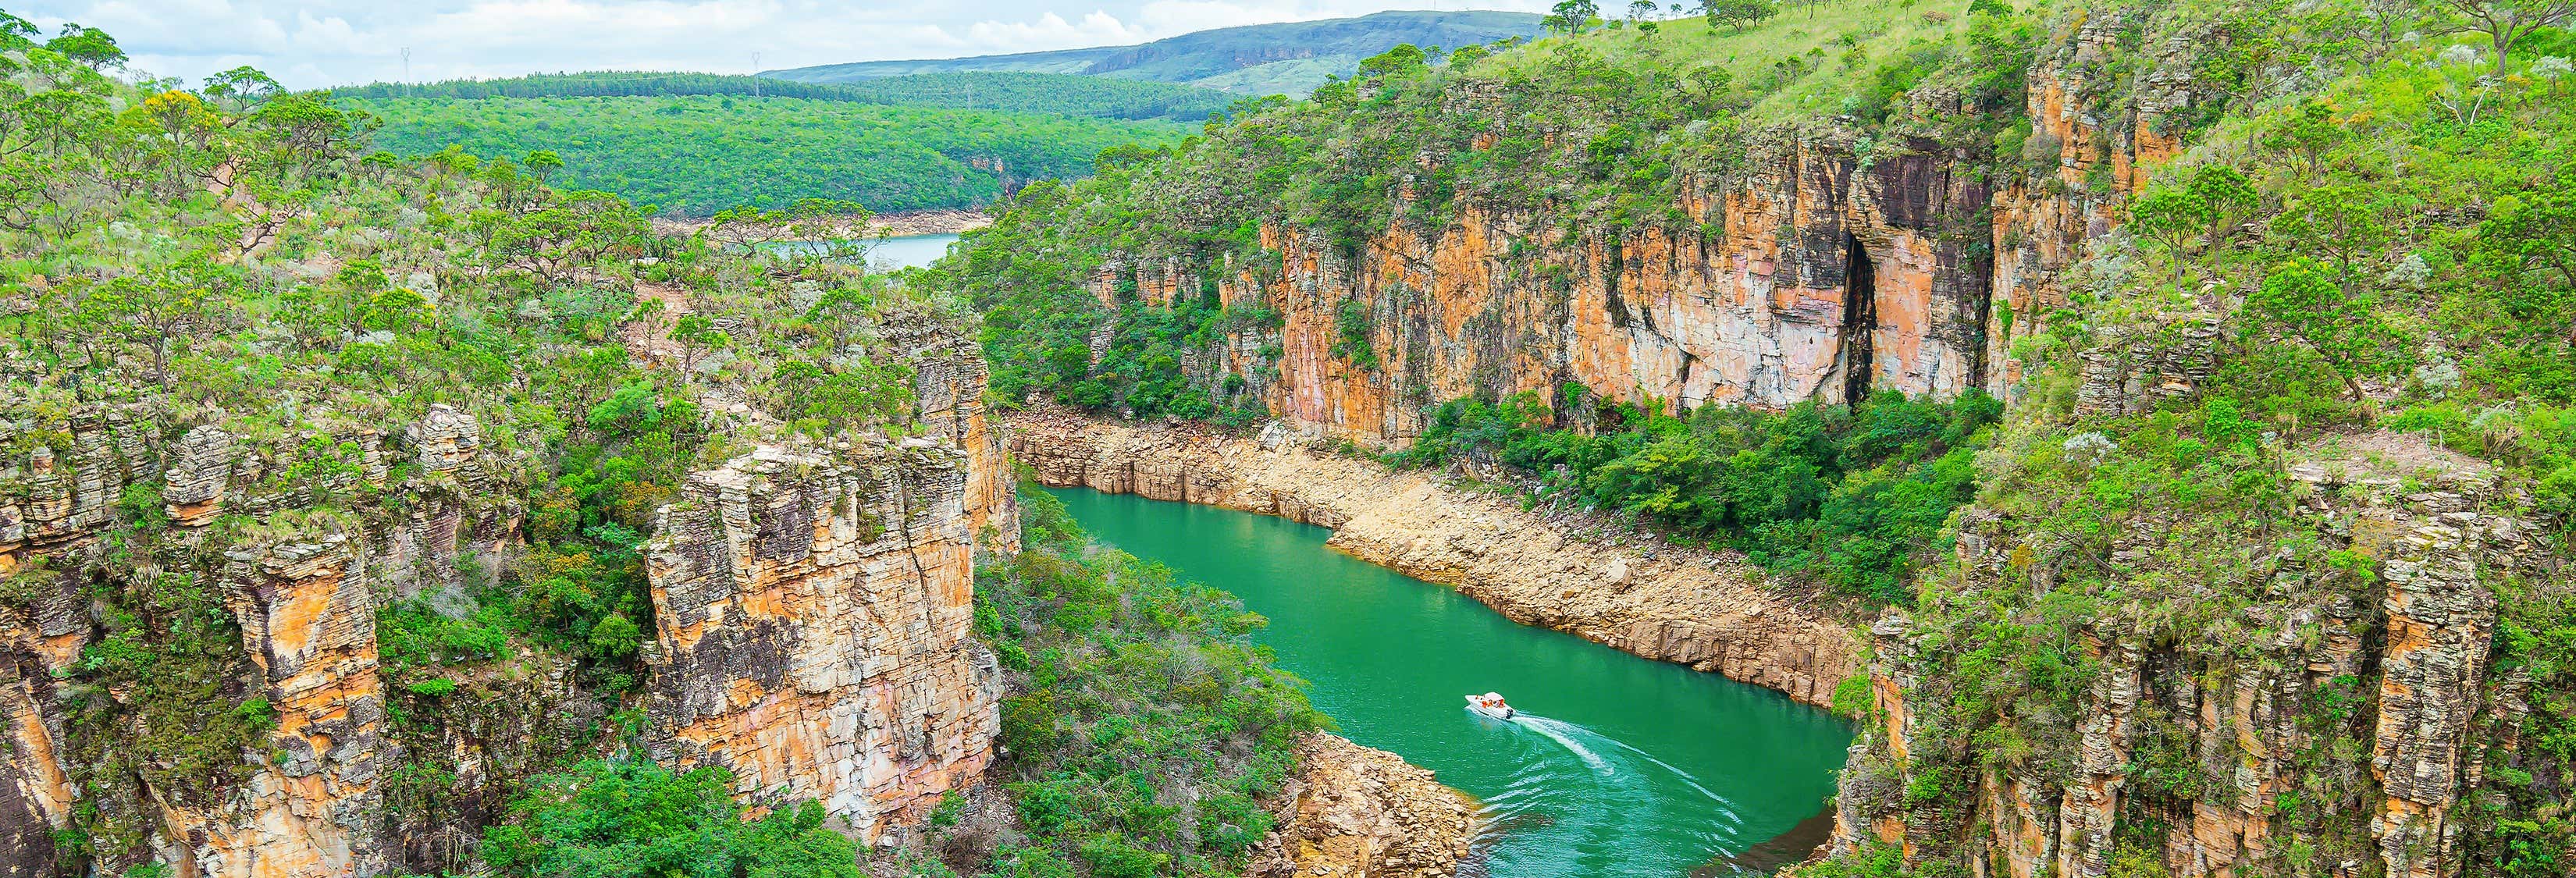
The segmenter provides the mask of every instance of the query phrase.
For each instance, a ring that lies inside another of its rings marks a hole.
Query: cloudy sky
[[[121,41],[137,70],[196,81],[209,73],[245,64],[262,68],[293,88],[400,79],[406,46],[415,80],[606,69],[683,70],[738,73],[766,69],[863,60],[942,57],[1132,43],[1213,27],[1348,16],[1386,9],[1543,9],[1551,0],[895,0],[841,3],[816,0],[188,0],[0,0],[0,7],[53,30],[68,21],[105,29]]]

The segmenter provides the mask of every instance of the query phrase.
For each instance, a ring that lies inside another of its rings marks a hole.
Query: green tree
[[[1595,0],[1559,0],[1542,23],[1550,31],[1565,34],[1581,33],[1599,13],[1599,8]]]
[[[2494,74],[2500,77],[2506,74],[2510,51],[2537,30],[2561,26],[2576,14],[2576,0],[2442,0],[2447,6],[2464,20],[2463,29],[2488,36],[2495,53]]]
[[[2551,184],[2497,197],[2490,205],[2487,217],[2475,228],[2466,260],[2475,280],[2473,287],[2520,326],[2576,346],[2576,163],[2560,167]]]
[[[128,58],[115,39],[104,31],[74,23],[66,23],[55,37],[46,43],[46,48],[96,70],[122,66]]]
[[[565,163],[560,155],[551,150],[535,150],[526,155],[523,164],[542,186],[555,171],[562,169]]]
[[[2378,367],[2386,350],[2395,346],[2389,333],[2372,312],[2366,300],[2346,294],[2336,281],[2336,271],[2309,258],[2298,257],[2274,266],[2248,300],[2245,307],[2255,326],[2264,327],[2303,346],[2320,358],[2357,401],[2368,401],[2358,379]]]
[[[263,72],[248,66],[241,66],[209,76],[199,90],[207,99],[232,112],[246,111],[285,91],[279,83]]]
[[[695,313],[681,316],[675,321],[671,337],[682,346],[682,369],[684,373],[693,373],[699,361],[708,354],[731,347],[734,341],[729,334],[718,328],[714,321],[705,315]]]
[[[2213,212],[2206,199],[2186,187],[2165,186],[2152,189],[2135,199],[2131,206],[2130,227],[2134,233],[2157,243],[2169,256],[2172,266],[2170,279],[2178,283],[2182,280],[2181,272],[2187,260],[2186,249],[2193,240],[2208,229]]]
[[[21,49],[34,45],[34,39],[42,34],[35,24],[25,19],[0,9],[0,49]]]
[[[1739,33],[1778,14],[1780,8],[1775,0],[1702,0],[1702,12],[1711,27],[1725,25]]]

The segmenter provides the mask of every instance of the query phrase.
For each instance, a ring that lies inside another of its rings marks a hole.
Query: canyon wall
[[[75,808],[97,808],[106,823],[85,825],[80,836],[140,843],[110,856],[128,864],[146,855],[174,864],[183,876],[319,878],[386,871],[382,773],[398,755],[385,739],[385,694],[377,669],[375,614],[381,604],[454,578],[460,553],[490,552],[512,538],[519,519],[513,477],[521,463],[485,447],[475,418],[438,405],[396,435],[353,425],[253,442],[213,423],[190,428],[165,447],[140,411],[98,406],[53,423],[32,417],[9,424],[11,433],[40,441],[7,468],[0,492],[0,571],[11,585],[0,605],[0,646],[13,673],[5,700],[9,757],[0,771],[0,834],[18,841],[0,860],[0,873],[14,877],[55,874],[55,832],[72,826]],[[87,595],[91,589],[167,589],[192,581],[212,589],[239,632],[238,653],[216,657],[217,712],[254,700],[275,713],[262,753],[125,752],[144,734],[167,745],[172,732],[149,724],[194,721],[184,710],[162,714],[129,683],[94,693],[70,674],[132,619],[101,618]],[[145,770],[195,758],[248,760],[234,789],[211,788],[223,770],[168,775],[168,787],[154,786]],[[167,515],[145,558],[127,558],[117,519]],[[363,493],[393,501],[364,508],[331,500]]]
[[[2014,759],[1965,739],[1953,715],[1955,670],[1931,650],[1941,634],[1893,610],[1873,627],[1876,716],[1840,782],[1838,845],[1900,845],[1909,859],[1957,857],[1979,876],[2105,876],[2119,859],[2149,860],[2176,876],[2266,874],[2286,866],[2303,875],[2435,877],[2478,873],[2462,856],[2463,809],[2485,773],[2511,766],[2524,686],[2491,671],[2501,583],[2549,575],[2546,544],[2497,491],[2494,471],[2410,436],[2366,433],[2311,453],[2290,467],[2291,478],[2308,488],[2298,515],[2327,552],[2267,552],[2240,582],[2209,583],[2208,590],[2253,589],[2252,603],[2190,637],[2157,635],[2143,607],[2126,607],[2082,626],[2084,659],[2101,667],[2070,718],[2006,717],[1999,725],[2039,743],[2043,755]],[[2052,539],[1999,512],[1972,510],[1956,550],[1970,590],[2049,588],[2045,566],[2030,561]],[[2138,563],[2170,551],[2227,551],[2216,547],[2172,548],[2154,528],[2140,528],[2114,550]],[[1910,785],[1964,777],[1974,793],[1966,798],[1909,796]],[[2357,577],[2317,560],[2338,552],[2375,561],[2380,577]],[[2072,722],[2063,765],[2048,759],[2044,723]]]
[[[1000,677],[991,652],[971,636],[974,524],[968,513],[968,456],[952,447],[915,439],[898,446],[880,441],[810,453],[766,448],[691,478],[681,502],[665,508],[647,551],[658,625],[649,686],[655,756],[668,764],[722,764],[733,771],[739,792],[756,801],[810,797],[871,842],[924,815],[943,792],[971,785],[990,762],[997,727]]]
[[[1178,427],[1129,427],[1044,410],[1012,416],[1008,446],[1043,485],[1083,487],[1279,516],[1335,529],[1328,545],[1428,581],[1452,586],[1519,622],[1561,630],[1641,656],[1683,664],[1780,691],[1805,704],[1828,705],[1836,685],[1860,670],[1860,639],[1822,602],[1769,590],[1760,571],[1736,558],[1616,530],[1582,513],[1525,510],[1511,497],[1449,489],[1425,474],[1391,472],[1374,461],[1316,453],[1272,430],[1256,441]]]
[[[183,878],[322,878],[461,870],[517,781],[562,759],[599,752],[601,723],[617,704],[592,695],[572,662],[535,649],[450,668],[454,690],[430,697],[386,685],[378,613],[415,597],[444,612],[471,612],[465,581],[503,566],[522,548],[527,493],[540,465],[521,437],[498,435],[472,412],[437,404],[406,423],[289,428],[213,414],[164,430],[144,409],[95,404],[66,412],[30,407],[0,410],[0,755],[0,878],[51,876],[72,856],[114,871],[157,858]],[[998,438],[981,411],[984,371],[971,346],[941,332],[902,336],[916,367],[919,435],[898,444],[866,437],[824,448],[767,448],[692,478],[650,548],[656,637],[645,664],[647,736],[657,757],[730,766],[755,802],[819,799],[851,833],[876,841],[917,816],[945,790],[974,782],[991,756],[997,676],[969,632],[976,540],[1013,545],[1017,520]],[[179,679],[97,677],[128,655],[134,626],[217,626],[223,640]],[[252,744],[195,752],[192,723],[260,714]],[[193,616],[135,619],[92,595],[148,595]],[[417,762],[438,770],[403,779],[396,769]],[[203,589],[202,609],[179,602]],[[398,729],[397,707],[417,717]]]
[[[1594,220],[1577,204],[1541,211],[1464,201],[1434,224],[1399,218],[1347,248],[1320,230],[1264,222],[1258,243],[1277,257],[1202,264],[1183,254],[1117,251],[1086,281],[1103,304],[1208,299],[1245,313],[1276,314],[1275,325],[1236,328],[1222,343],[1188,354],[1187,369],[1213,386],[1237,378],[1275,415],[1307,435],[1400,445],[1421,431],[1426,413],[1446,400],[1532,391],[1552,400],[1571,382],[1606,400],[1683,409],[1711,403],[1777,408],[1810,399],[1841,403],[1881,388],[1945,398],[1975,388],[2007,397],[2021,377],[2013,342],[2045,331],[2049,313],[2066,302],[2064,271],[2113,228],[2146,168],[2177,153],[2181,114],[2208,99],[2190,75],[2191,46],[2223,35],[2176,36],[2152,52],[2121,44],[2138,22],[2120,14],[2081,18],[2043,51],[2030,76],[2028,135],[2015,155],[1994,155],[1990,135],[1954,125],[1968,110],[1957,90],[1931,86],[1910,91],[1885,130],[1869,133],[1841,124],[1780,125],[1750,133],[1725,169],[1683,173],[1664,222]],[[1443,113],[1514,118],[1503,97],[1463,86],[1448,96]],[[2126,76],[2105,62],[2115,53],[2146,55],[2147,72]],[[1408,181],[1397,190],[1393,215],[1405,217],[1422,194]],[[1442,158],[1425,152],[1418,168],[1426,179]]]

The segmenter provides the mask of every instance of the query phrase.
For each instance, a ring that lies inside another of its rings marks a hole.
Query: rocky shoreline
[[[1268,804],[1279,825],[1254,852],[1249,875],[1259,878],[1342,876],[1349,878],[1448,878],[1470,857],[1471,843],[1479,825],[1478,806],[1470,797],[1438,782],[1430,771],[1410,764],[1390,752],[1364,747],[1332,734],[1312,733],[1298,743],[1300,771]]]
[[[1836,686],[1863,668],[1863,637],[1823,599],[1790,595],[1767,587],[1761,571],[1735,556],[1620,534],[1594,516],[1523,509],[1516,497],[1453,487],[1423,473],[1393,472],[1371,460],[1315,452],[1281,435],[1262,440],[1228,436],[1191,425],[1125,425],[1051,409],[1009,414],[1007,447],[1045,486],[1075,486],[1275,515],[1335,529],[1328,545],[1427,581],[1451,585],[1518,622],[1564,631],[1646,658],[1674,662],[1776,690],[1804,704],[1828,706]]]

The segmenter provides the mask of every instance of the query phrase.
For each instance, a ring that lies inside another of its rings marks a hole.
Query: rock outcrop
[[[391,424],[319,423],[278,431],[273,420],[233,421],[215,412],[167,431],[140,410],[95,405],[64,413],[0,406],[0,612],[0,878],[52,876],[70,856],[110,873],[158,859],[182,878],[321,878],[458,871],[471,867],[475,840],[526,775],[594,750],[609,704],[571,661],[537,649],[451,670],[435,697],[389,686],[379,651],[378,612],[405,600],[470,614],[469,577],[486,578],[525,550],[522,524],[539,461],[472,411],[438,404]],[[660,757],[730,766],[754,800],[819,799],[851,833],[878,840],[984,770],[997,721],[992,660],[970,636],[974,551],[1016,545],[1016,512],[998,436],[981,407],[985,374],[973,347],[950,333],[916,327],[889,334],[916,371],[915,436],[898,445],[870,437],[825,450],[765,449],[694,478],[657,536],[650,565],[658,635],[646,684],[650,740]],[[207,657],[206,684],[222,701],[187,716],[246,711],[274,717],[250,745],[170,767],[179,754],[153,752],[119,763],[150,730],[134,686],[92,686],[80,669],[132,619],[91,598],[98,587],[138,595],[167,575],[206,589],[239,643]],[[155,528],[146,552],[116,530],[136,523]],[[81,837],[96,851],[57,851],[57,839]]]
[[[1446,400],[1534,392],[1553,399],[1570,383],[1603,400],[1684,409],[1710,403],[1775,408],[1814,398],[1838,403],[1883,388],[1944,397],[1977,388],[2008,397],[2022,378],[2014,342],[2040,334],[2068,300],[2067,272],[2115,228],[2152,167],[2178,153],[2181,127],[2213,93],[2194,77],[2195,50],[2226,34],[2173,34],[2151,49],[2124,45],[2145,23],[2138,13],[2072,14],[2029,71],[2028,130],[2014,155],[1995,155],[1993,138],[1955,123],[1985,113],[1952,88],[1915,88],[1875,131],[1824,118],[1754,130],[1723,146],[1724,162],[1676,162],[1674,193],[1645,211],[1568,201],[1561,188],[1536,203],[1459,201],[1411,182],[1435,178],[1464,153],[1425,150],[1393,189],[1389,220],[1355,239],[1260,214],[1258,257],[1140,249],[1114,251],[1085,281],[1102,303],[1204,301],[1265,319],[1231,324],[1222,340],[1184,354],[1184,367],[1214,395],[1240,387],[1304,435],[1400,446],[1421,431],[1426,412]],[[1442,115],[1484,118],[1477,151],[1506,136],[1548,141],[1589,136],[1583,126],[1522,128],[1523,109],[1493,83],[1464,78],[1441,97]],[[1139,209],[1203,211],[1232,195],[1183,189]],[[2127,71],[2112,58],[2141,58],[2143,70]]]
[[[969,514],[970,458],[952,447],[912,439],[900,446],[876,443],[809,453],[764,449],[692,478],[681,502],[665,508],[648,552],[658,634],[650,665],[654,752],[666,762],[723,764],[734,772],[740,792],[757,799],[812,798],[871,842],[924,814],[943,792],[972,784],[989,763],[998,722],[999,678],[992,654],[971,636],[974,520]]]
[[[1764,588],[1761,572],[1739,558],[1642,538],[1625,544],[1597,537],[1609,530],[1593,518],[1528,511],[1506,497],[1451,488],[1424,474],[1391,472],[1372,461],[1317,453],[1272,432],[1267,442],[1172,427],[1130,427],[1040,410],[1011,417],[1009,447],[1043,485],[1075,486],[1275,515],[1335,529],[1329,545],[1422,579],[1453,586],[1519,622],[1565,631],[1644,657],[1679,663],[1784,692],[1801,703],[1829,704],[1835,686],[1860,668],[1860,639],[1825,608]]]
[[[102,552],[114,505],[134,486],[158,486],[170,529],[157,535],[161,572],[213,586],[240,633],[238,661],[257,682],[239,696],[264,702],[276,718],[263,753],[245,754],[247,771],[235,790],[145,790],[105,812],[142,842],[139,849],[101,852],[114,864],[155,856],[191,878],[318,878],[381,873],[390,868],[379,778],[399,751],[385,739],[386,702],[378,667],[375,621],[384,586],[453,574],[458,552],[492,551],[516,531],[515,489],[465,495],[448,489],[460,472],[489,490],[519,463],[488,458],[474,417],[434,405],[408,433],[415,476],[393,480],[378,430],[350,425],[260,442],[245,441],[218,424],[199,424],[162,448],[141,422],[111,408],[79,412],[67,419],[68,462],[40,444],[22,469],[24,492],[0,495],[0,571],[11,578],[10,600],[0,600],[0,648],[15,674],[0,701],[9,713],[7,759],[0,778],[0,834],[23,841],[0,859],[0,876],[50,875],[56,867],[51,835],[72,825],[76,789],[124,789],[134,778],[99,777],[78,755],[125,731],[81,724],[65,675],[106,632],[78,588],[90,576],[122,582],[131,574]],[[379,526],[334,499],[359,489],[400,499],[410,515],[397,526]],[[250,524],[227,532],[214,525],[228,516]],[[117,715],[136,707],[114,692]]]
[[[2479,740],[2480,729],[2512,727],[2518,703],[2488,668],[2498,617],[2496,583],[2542,575],[2547,550],[2509,503],[2495,503],[2496,474],[2478,462],[2429,447],[2420,437],[2363,433],[2290,465],[2290,478],[2305,487],[2298,515],[2322,548],[2312,553],[2262,551],[2242,582],[2207,582],[2202,595],[2249,588],[2261,599],[2217,617],[2210,632],[2182,638],[2152,636],[2137,613],[2173,607],[2123,607],[2083,626],[2082,660],[2096,669],[2072,716],[2007,717],[1995,722],[2026,746],[2066,732],[2063,774],[2035,756],[2001,771],[1940,712],[1956,673],[1931,647],[1943,636],[1894,611],[1873,628],[1876,713],[1842,778],[1837,845],[1898,844],[1910,858],[1958,858],[1979,876],[2095,878],[2112,874],[2119,858],[2146,859],[2187,878],[2273,873],[2437,877],[2478,873],[2461,855],[2462,807],[2491,763],[2511,756],[2512,740]],[[2051,539],[1992,511],[1970,510],[1957,549],[1968,589],[2051,589],[2041,557]],[[2113,550],[2150,577],[2162,536],[2143,526]],[[1960,781],[1973,795],[1924,799],[1904,794],[1909,785]],[[2380,572],[2376,584],[2319,559],[2370,558]],[[2235,551],[2200,544],[2174,551]]]
[[[1332,734],[1311,733],[1297,743],[1300,769],[1269,802],[1278,826],[1254,851],[1248,874],[1261,878],[1449,878],[1468,862],[1480,822],[1478,805],[1466,796],[1438,782],[1430,771],[1408,764],[1393,754],[1361,746]]]

